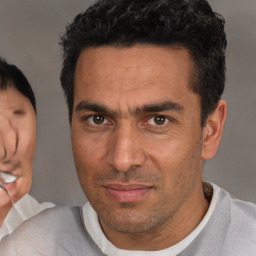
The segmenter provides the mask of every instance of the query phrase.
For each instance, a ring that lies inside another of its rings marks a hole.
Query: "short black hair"
[[[60,78],[69,109],[69,119],[72,120],[74,76],[77,60],[82,50],[88,47],[112,46],[119,47],[129,47],[139,44],[170,46],[181,46],[188,50],[192,58],[194,65],[189,88],[200,96],[201,104],[201,125],[203,126],[209,114],[214,111],[223,92],[225,83],[225,51],[227,43],[224,28],[224,19],[221,15],[214,12],[206,0],[99,0],[84,12],[77,15],[72,23],[66,27],[66,32],[61,38],[61,44],[63,48],[63,64]]]
[[[6,90],[11,87],[13,87],[17,89],[21,94],[28,98],[32,105],[34,109],[34,110],[36,114],[36,102],[35,98],[34,93],[31,86],[25,76],[20,69],[16,66],[12,64],[7,63],[6,60],[0,57],[0,91],[2,91]]]

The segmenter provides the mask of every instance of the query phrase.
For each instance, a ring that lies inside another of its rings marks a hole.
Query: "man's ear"
[[[226,102],[223,100],[219,100],[218,104],[215,110],[212,114],[208,116],[205,126],[203,127],[202,138],[202,151],[201,158],[204,159],[209,159],[213,157],[217,151],[220,141],[226,116]]]

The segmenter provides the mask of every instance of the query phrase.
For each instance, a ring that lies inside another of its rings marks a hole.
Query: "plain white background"
[[[35,92],[38,110],[38,136],[37,147],[34,164],[34,176],[31,194],[41,201],[50,201],[60,204],[83,204],[86,199],[80,187],[75,171],[71,150],[67,109],[60,84],[59,77],[61,66],[61,51],[58,45],[59,37],[65,30],[65,26],[72,21],[76,14],[85,10],[92,1],[76,0],[0,0],[0,55],[18,66],[28,78]],[[226,28],[228,40],[227,61],[227,79],[226,88],[223,98],[228,102],[228,116],[221,144],[216,157],[205,164],[204,171],[205,179],[214,182],[230,191],[241,199],[256,202],[256,103],[256,31],[255,27],[256,21],[256,0],[210,0],[214,10],[222,14],[226,20]]]

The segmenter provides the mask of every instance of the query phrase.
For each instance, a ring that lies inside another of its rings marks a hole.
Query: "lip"
[[[103,187],[106,189],[108,195],[113,199],[119,203],[132,203],[136,202],[140,200],[150,192],[153,188],[154,187],[142,184],[109,184]]]
[[[1,177],[0,181],[1,179],[1,182],[7,190],[8,192],[14,188],[16,187],[16,183],[18,179],[18,177],[14,182],[8,183],[6,183]]]

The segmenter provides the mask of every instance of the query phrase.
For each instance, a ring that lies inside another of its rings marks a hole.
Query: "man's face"
[[[144,232],[172,222],[196,204],[201,190],[201,149],[200,104],[199,97],[188,88],[192,66],[192,62],[188,53],[185,49],[174,49],[176,48],[138,45],[130,48],[102,47],[85,49],[81,54],[78,60],[75,74],[74,103],[72,122],[72,145],[77,172],[82,187],[91,204],[98,214],[103,229],[129,233]]]
[[[28,98],[23,95],[14,87],[10,87],[5,91],[0,91],[0,110],[1,120],[5,120],[13,131],[9,130],[9,131],[16,135],[11,139],[17,140],[17,148],[15,154],[7,161],[1,161],[0,166],[0,172],[10,174],[18,179],[14,181],[6,184],[2,178],[1,181],[9,192],[13,202],[17,201],[29,191],[31,185],[32,175],[32,163],[35,149],[36,135],[36,117],[35,112]],[[9,198],[6,196],[6,192],[2,189],[0,189],[1,196],[0,205],[3,206],[9,202]]]

